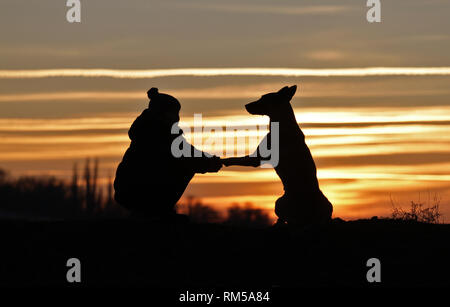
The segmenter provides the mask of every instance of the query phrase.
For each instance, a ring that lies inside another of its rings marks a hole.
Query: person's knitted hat
[[[149,104],[149,108],[153,111],[159,112],[163,112],[178,113],[180,110],[181,106],[178,100],[174,97],[170,95],[158,92],[158,88],[152,88],[148,90],[147,95],[150,100]]]

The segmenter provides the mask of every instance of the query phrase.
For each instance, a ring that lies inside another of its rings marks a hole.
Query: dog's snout
[[[245,109],[251,114],[255,114],[257,111],[257,101],[253,102],[252,102],[245,105]]]

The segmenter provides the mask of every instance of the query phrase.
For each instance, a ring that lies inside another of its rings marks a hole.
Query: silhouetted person
[[[172,125],[177,125],[179,118],[180,104],[176,98],[166,94],[158,93],[158,88],[152,88],[147,93],[150,100],[148,108],[143,111],[141,115],[136,118],[128,132],[131,143],[117,169],[114,183],[115,195],[115,200],[120,204],[131,211],[135,216],[156,217],[170,217],[175,215],[174,207],[182,195],[190,181],[196,173],[217,172],[222,166],[220,159],[214,156],[206,157],[204,153],[197,150],[184,139],[182,135],[183,131],[180,128],[177,134],[172,133]],[[189,149],[190,157],[182,157],[176,158],[172,153],[171,147],[173,140],[179,136],[183,139],[183,150]],[[194,151],[201,153],[201,157],[194,157]]]
[[[268,115],[271,122],[279,122],[279,161],[274,167],[283,184],[285,194],[276,201],[275,212],[279,218],[278,222],[303,226],[327,223],[331,220],[333,208],[331,204],[320,189],[316,174],[316,167],[309,149],[305,142],[305,137],[297,123],[290,101],[296,92],[296,86],[289,87],[285,86],[277,92],[265,94],[260,99],[245,106],[246,110],[253,115]],[[260,143],[254,155],[237,158],[222,159],[224,165],[238,165],[258,167],[261,163],[262,159]],[[266,149],[273,136],[272,129],[262,142]]]

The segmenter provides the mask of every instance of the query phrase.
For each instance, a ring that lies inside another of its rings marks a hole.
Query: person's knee
[[[281,219],[285,221],[287,220],[289,215],[288,211],[289,211],[288,207],[289,205],[285,196],[281,196],[283,197],[278,198],[275,204],[275,214]]]

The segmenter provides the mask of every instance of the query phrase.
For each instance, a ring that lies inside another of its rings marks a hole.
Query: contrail
[[[125,79],[147,79],[163,77],[190,76],[202,77],[203,76],[273,76],[296,77],[358,77],[381,76],[445,76],[450,75],[450,67],[369,67],[365,68],[337,68],[333,69],[325,68],[316,68],[312,69],[306,68],[196,68],[162,69],[129,70],[111,69],[49,69],[27,70],[0,70],[0,79],[19,79],[38,78],[61,77],[103,77]]]

